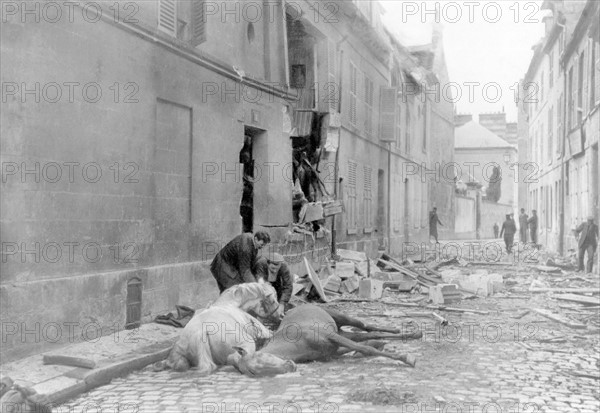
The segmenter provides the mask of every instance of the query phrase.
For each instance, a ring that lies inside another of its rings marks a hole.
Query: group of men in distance
[[[526,214],[524,208],[521,208],[521,213],[519,217],[519,234],[521,243],[526,244],[527,242],[527,228],[529,227],[531,241],[536,248],[538,247],[537,231],[538,223],[537,211],[532,209],[532,216],[530,217]],[[501,229],[499,227],[497,223],[495,223],[493,229],[495,238],[503,237],[505,244],[507,253],[511,253],[514,242],[514,237],[517,232],[517,229],[513,214],[506,214],[506,219],[503,223]]]
[[[287,311],[293,288],[293,279],[288,267],[284,260],[283,256],[277,253],[271,253],[259,256],[258,252],[271,241],[269,234],[263,231],[258,231],[254,234],[246,232],[235,237],[218,252],[211,263],[210,270],[217,283],[220,293],[237,284],[256,282],[261,279],[271,284],[275,288],[281,312]]]
[[[578,239],[578,272],[584,272],[584,262],[585,254],[587,253],[586,273],[591,273],[593,269],[594,256],[598,243],[598,236],[599,232],[598,227],[594,222],[594,216],[588,216],[586,221],[573,230]],[[536,210],[532,210],[532,216],[530,217],[526,214],[524,208],[521,208],[519,218],[519,230],[520,240],[523,244],[527,243],[527,227],[529,226],[531,241],[537,249],[539,248],[537,235],[538,219]],[[516,225],[512,214],[507,214],[506,219],[503,223],[499,236],[504,238],[507,253],[511,253],[515,234],[517,231]],[[494,234],[497,239],[498,236],[498,226],[496,222],[494,226]]]

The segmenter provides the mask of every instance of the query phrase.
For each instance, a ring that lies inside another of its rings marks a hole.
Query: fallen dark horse
[[[244,373],[244,368],[239,368],[238,364],[242,361],[246,364],[251,363],[253,367],[253,375],[261,375],[261,367],[255,358],[264,353],[276,356],[283,360],[290,360],[294,362],[303,362],[328,359],[332,357],[354,351],[370,356],[382,356],[401,361],[413,367],[417,364],[414,356],[384,352],[374,347],[383,347],[383,343],[374,341],[379,338],[394,338],[398,339],[419,338],[421,333],[406,335],[398,335],[399,330],[380,328],[372,325],[368,325],[359,320],[347,316],[335,310],[310,304],[306,304],[289,311],[285,316],[271,340],[253,356],[242,354],[242,358],[238,357],[231,357],[228,361]],[[339,331],[341,326],[353,326],[364,330],[369,333],[348,333]],[[387,333],[396,333],[396,335],[372,333],[376,331]],[[353,340],[367,341],[366,345]]]

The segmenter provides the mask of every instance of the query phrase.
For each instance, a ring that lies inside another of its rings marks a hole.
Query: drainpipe
[[[343,89],[342,87],[343,81],[343,50],[341,50],[341,46],[346,40],[348,36],[346,34],[336,45],[336,51],[339,50],[339,58],[338,62],[339,74],[339,88],[338,111],[341,117]],[[341,144],[341,127],[338,136],[338,144],[335,155],[334,176],[334,199],[338,200],[339,171],[339,156]],[[337,218],[337,214],[332,217],[331,232],[331,248],[332,258],[337,255],[336,242],[336,234],[335,223]]]
[[[392,205],[391,196],[391,185],[392,187],[391,178],[392,173],[391,150],[392,145],[390,141],[388,144],[388,168],[387,193],[388,201],[386,229],[385,230],[387,233],[387,247],[386,251],[391,257],[391,209]]]
[[[559,221],[559,254],[564,256],[565,250],[565,211],[564,213],[565,205],[565,163],[567,128],[567,86],[566,63],[563,61],[563,92],[564,102],[562,102],[563,116],[562,115],[563,123],[562,127],[563,131],[561,154],[561,182],[560,189],[561,193],[559,205],[560,212]],[[559,23],[556,23],[564,30],[564,37],[566,37],[566,33],[565,26]]]

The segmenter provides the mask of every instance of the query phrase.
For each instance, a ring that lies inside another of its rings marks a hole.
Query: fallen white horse
[[[272,333],[248,311],[260,317],[280,319],[282,315],[280,311],[275,289],[268,283],[261,281],[254,283],[249,283],[236,285],[224,291],[216,301],[208,308],[196,314],[185,327],[166,360],[156,363],[153,367],[158,371],[170,368],[176,371],[185,371],[192,367],[197,367],[198,373],[202,375],[211,373],[220,365],[235,364],[232,359],[228,362],[228,355],[238,352],[233,347],[242,349],[245,354],[252,355],[255,351],[257,341],[268,340],[272,337]]]

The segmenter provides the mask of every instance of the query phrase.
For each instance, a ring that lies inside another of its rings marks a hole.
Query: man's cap
[[[510,216],[510,214],[506,214],[506,218],[509,218]]]
[[[269,262],[274,263],[282,263],[285,261],[282,255],[278,253],[271,253],[273,254],[269,254],[267,258]]]

